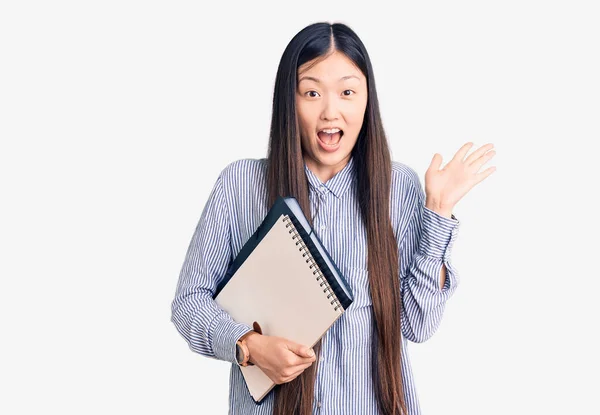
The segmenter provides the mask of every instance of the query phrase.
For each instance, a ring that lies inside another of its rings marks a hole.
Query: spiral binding
[[[343,308],[329,284],[304,242],[298,233],[296,228],[289,216],[285,215],[282,221],[286,223],[286,228],[290,227],[291,229],[287,232],[293,234],[292,239],[299,238],[296,242],[296,246],[300,244],[299,252],[303,252],[302,257],[308,256],[305,262],[310,264],[309,268],[316,268],[313,271],[313,275],[318,274],[316,278],[317,281],[321,281],[319,286],[321,287],[325,286],[323,292],[327,294],[327,299],[334,298],[329,304],[334,305],[335,303],[334,311],[338,311],[338,308]]]

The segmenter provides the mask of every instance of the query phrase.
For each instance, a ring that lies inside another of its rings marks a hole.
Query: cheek
[[[308,115],[305,108],[297,103],[296,105],[296,109],[299,125],[300,123],[301,128],[305,128],[307,126],[308,120]]]
[[[347,113],[347,120],[348,124],[351,124],[354,128],[362,126],[365,115],[366,105],[362,106],[354,107]]]
[[[309,134],[316,129],[316,122],[318,115],[313,114],[310,110],[305,107],[298,107],[297,105],[297,110],[298,122],[301,130],[303,134]]]

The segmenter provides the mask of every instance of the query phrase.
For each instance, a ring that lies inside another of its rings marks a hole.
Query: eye
[[[314,93],[318,95],[319,94],[315,91],[311,90],[312,91],[308,91],[304,94],[306,95],[312,93]],[[308,96],[312,98],[312,97],[316,97],[314,96]]]
[[[356,93],[352,90],[345,90],[344,93],[345,97],[346,96],[352,95],[350,94],[346,94],[346,92],[351,92],[353,94]]]

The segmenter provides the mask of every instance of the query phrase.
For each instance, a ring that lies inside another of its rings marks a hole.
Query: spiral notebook
[[[245,244],[229,268],[225,277],[218,286],[213,298],[221,308],[230,314],[234,320],[252,326],[255,320],[259,323],[264,335],[280,336],[310,347],[314,346],[353,301],[353,294],[347,282],[316,234],[312,230],[296,199],[292,197],[279,197],[275,202],[258,228]],[[240,367],[251,397],[258,405],[276,384],[257,366]]]

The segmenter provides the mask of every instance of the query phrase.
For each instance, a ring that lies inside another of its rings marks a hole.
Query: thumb
[[[443,160],[443,157],[437,153],[435,153],[431,161],[429,168],[435,170],[433,171],[438,171],[440,168],[441,164]]]
[[[314,352],[312,348],[299,344],[291,342],[290,341],[287,345],[288,349],[295,353],[296,354],[302,357],[312,357],[314,356]]]

